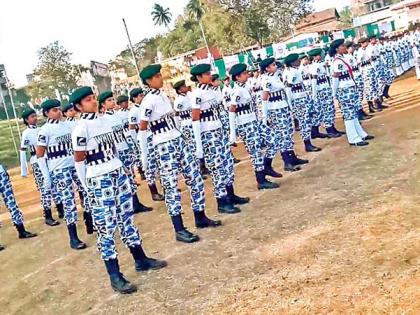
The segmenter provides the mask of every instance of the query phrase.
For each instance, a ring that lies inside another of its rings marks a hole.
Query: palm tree
[[[200,0],[190,0],[188,4],[187,5],[187,10],[188,14],[192,20],[196,20],[199,24],[207,50],[209,58],[211,55],[207,40],[204,31],[201,21],[202,16],[204,15],[204,11],[201,5]]]
[[[172,15],[169,9],[169,8],[164,9],[160,4],[155,3],[152,10],[151,14],[155,25],[159,25],[160,26],[164,25],[167,29],[172,19]]]

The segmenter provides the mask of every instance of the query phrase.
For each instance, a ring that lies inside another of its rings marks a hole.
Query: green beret
[[[304,58],[308,56],[304,53],[300,53],[302,54],[299,54],[299,60]]]
[[[160,64],[152,64],[143,68],[141,72],[140,71],[140,76],[143,81],[144,82],[148,79],[159,73],[162,67]]]
[[[128,102],[129,98],[125,95],[121,95],[117,97],[116,102],[119,105],[124,102]]]
[[[27,119],[30,115],[36,113],[32,108],[27,108],[25,109],[24,109],[21,115],[21,117],[23,120]]]
[[[59,100],[55,99],[50,99],[45,101],[40,105],[44,113],[52,108],[56,107],[60,107],[61,104]]]
[[[330,45],[330,51],[334,52],[335,53],[336,53],[336,49],[343,44],[344,44],[344,39],[337,39],[333,41]]]
[[[322,54],[322,49],[320,48],[315,48],[313,49],[309,51],[308,50],[308,55],[311,57],[317,56]]]
[[[232,77],[234,79],[236,78],[234,77],[246,71],[247,69],[247,65],[243,63],[238,63],[231,67],[229,73]]]
[[[191,69],[190,74],[194,76],[200,75],[204,73],[212,71],[211,70],[211,65],[209,64],[198,64]]]
[[[348,48],[349,48],[353,46],[353,42],[349,41],[347,41],[343,44]]]
[[[267,58],[261,61],[259,65],[262,72],[263,71],[267,68],[267,67],[275,62],[275,58],[271,57],[270,57],[268,58]]]
[[[143,89],[139,88],[135,88],[131,90],[129,94],[131,99],[137,97],[139,95],[144,93]]]
[[[289,66],[294,62],[299,59],[299,55],[297,53],[294,53],[290,54],[286,56],[284,61],[287,66]]]
[[[98,101],[100,105],[101,104],[105,102],[105,100],[111,97],[113,97],[113,92],[111,91],[106,91],[102,92],[98,97]]]
[[[212,81],[218,80],[219,78],[219,74],[213,74],[212,77]]]
[[[74,104],[72,103],[66,103],[68,104],[64,104],[62,107],[62,112],[64,112],[64,113],[73,108],[74,108]]]
[[[173,87],[176,91],[177,90],[181,87],[185,85],[185,80],[181,80],[177,82],[173,85]]]
[[[73,105],[78,104],[80,103],[82,99],[90,95],[93,95],[94,93],[91,87],[85,86],[80,88],[79,88],[74,91],[73,92],[70,97],[69,102],[73,104]]]
[[[377,39],[377,35],[371,35],[370,34],[369,39]]]
[[[366,37],[361,37],[358,41],[359,45],[360,43],[364,43],[368,41],[368,38]]]

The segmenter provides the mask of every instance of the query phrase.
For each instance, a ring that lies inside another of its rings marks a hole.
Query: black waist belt
[[[35,156],[36,155],[36,151],[35,146],[30,146],[29,149],[30,150],[30,154],[31,156]]]
[[[377,57],[372,57],[372,59],[371,57],[372,61],[376,61],[377,59]]]
[[[291,91],[294,93],[300,93],[305,92],[305,86],[301,83],[297,83],[299,84],[295,84],[291,85]]]
[[[167,132],[172,130],[175,129],[175,122],[173,117],[171,116],[166,116],[150,123],[150,130],[151,130],[153,134],[159,134]]]
[[[317,83],[318,85],[328,83],[328,79],[327,76],[323,75],[324,76],[318,76],[317,79]]]
[[[304,77],[303,75],[303,80],[309,80],[311,77],[309,75],[305,75]]]
[[[201,111],[200,120],[201,122],[214,121],[218,119],[218,115],[215,109],[211,108],[209,109],[203,110]]]
[[[363,61],[362,63],[361,61],[361,66],[364,67],[371,65],[371,62],[369,61]]]
[[[191,115],[191,110],[187,110],[185,111],[181,111],[180,110],[179,115],[181,119],[182,120],[187,120],[192,118]]]
[[[353,69],[353,71],[359,71],[359,66],[354,66]]]
[[[280,90],[269,94],[269,98],[268,100],[269,102],[284,101],[287,99],[286,96],[285,92],[282,90]]]
[[[61,149],[63,150],[58,150],[47,152],[47,159],[52,159],[63,158],[71,155],[71,151],[67,149]]]
[[[260,87],[258,88],[257,89],[256,87],[255,92],[261,91],[263,89]]]
[[[86,158],[87,165],[98,165],[109,161],[115,158],[115,156],[113,153],[102,151],[98,151],[100,152],[91,153],[87,153]]]
[[[340,74],[338,78],[339,78],[340,81],[344,81],[352,79],[351,78],[351,77],[349,73],[344,73]]]
[[[252,103],[245,103],[247,104],[242,104],[237,106],[236,113],[239,115],[250,114],[252,113],[251,104]]]

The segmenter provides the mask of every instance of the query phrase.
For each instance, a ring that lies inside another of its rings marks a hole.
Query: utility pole
[[[126,34],[128,39],[129,47],[130,48],[133,60],[133,62],[135,66],[137,73],[139,82],[141,86],[143,86],[142,81],[140,75],[140,71],[138,65],[138,64],[134,51],[129,33],[124,17],[122,20],[125,28]]]

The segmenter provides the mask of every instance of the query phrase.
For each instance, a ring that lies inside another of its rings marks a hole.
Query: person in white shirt
[[[206,167],[210,172],[214,189],[214,195],[217,199],[218,209],[219,213],[227,213],[232,214],[241,211],[235,204],[243,204],[249,202],[249,198],[241,198],[235,194],[233,186],[233,180],[234,174],[232,168],[232,157],[228,141],[226,143],[223,133],[222,124],[219,118],[219,100],[211,84],[212,82],[211,68],[210,64],[200,64],[193,67],[190,72],[194,81],[198,82],[197,88],[193,90],[191,97],[192,107],[193,130],[196,143],[196,158],[204,158]]]
[[[266,179],[266,174],[264,171],[264,154],[261,147],[261,138],[255,112],[253,108],[253,104],[254,100],[249,89],[246,84],[248,77],[247,66],[241,63],[240,64],[236,64],[230,69],[229,73],[235,83],[233,89],[229,114],[230,132],[230,142],[232,143],[236,141],[237,134],[244,140],[246,150],[251,157],[252,164],[256,177],[257,185],[258,189],[272,189],[280,187],[277,183],[272,183]]]
[[[163,268],[168,264],[164,261],[147,257],[141,245],[142,241],[138,231],[133,222],[133,214],[132,193],[130,181],[122,162],[118,159],[116,143],[122,135],[115,132],[108,119],[98,115],[98,102],[95,95],[90,87],[82,87],[75,90],[70,97],[71,101],[81,113],[81,119],[71,135],[74,152],[75,167],[82,184],[87,190],[92,202],[92,209],[93,221],[97,231],[97,246],[110,278],[111,286],[117,293],[128,294],[137,291],[137,287],[129,282],[120,271],[117,255],[115,240],[115,231],[119,230],[123,243],[127,246],[133,257],[135,264],[135,269],[139,272]]]
[[[115,102],[112,91],[104,91],[98,96],[99,112],[103,114],[103,120],[107,125],[111,127],[114,133],[115,142],[115,146],[117,150],[117,155],[119,159],[123,164],[127,172],[131,184],[132,192],[133,212],[138,213],[152,211],[153,208],[143,205],[140,201],[137,194],[137,184],[134,175],[134,160],[133,152],[129,145],[128,137],[132,138],[124,133],[124,123],[120,117],[116,114],[115,107]]]
[[[7,172],[5,167],[0,163],[0,194],[6,207],[9,211],[11,216],[11,220],[18,232],[18,237],[21,239],[32,238],[38,235],[25,230],[23,215],[18,206],[15,198],[10,179],[9,175]],[[4,249],[4,246],[0,245],[0,250]]]
[[[299,68],[300,64],[299,55],[292,53],[285,58],[285,63],[287,67],[283,75],[288,97],[291,101],[291,105],[295,118],[297,118],[301,129],[300,134],[305,146],[305,152],[316,152],[321,151],[321,148],[314,146],[311,141],[312,125],[313,124],[311,115],[313,111],[313,103],[312,96],[309,92],[304,83],[302,72]]]
[[[358,103],[358,94],[354,80],[351,66],[344,60],[344,54],[348,53],[343,39],[337,39],[331,43],[329,52],[330,56],[334,58],[332,66],[333,94],[338,101],[340,105],[343,116],[347,136],[349,144],[355,146],[365,146],[369,144],[366,140],[371,140],[375,137],[369,135],[363,130],[357,117],[357,113],[355,107]]]
[[[74,192],[73,191],[73,183],[80,181],[77,176],[74,164],[73,152],[71,140],[71,135],[72,129],[68,124],[61,120],[62,114],[60,101],[53,99],[44,101],[41,105],[43,113],[47,118],[47,122],[41,127],[38,133],[36,148],[36,154],[39,166],[43,176],[44,189],[50,189],[52,184],[61,198],[64,208],[64,217],[66,222],[70,240],[70,248],[78,250],[85,249],[87,245],[78,238],[76,223],[78,218]],[[84,220],[86,224],[90,229],[91,221],[87,221],[87,215]],[[87,202],[87,197],[83,199]],[[89,232],[93,233],[93,229]],[[81,184],[77,186],[80,188]]]
[[[160,71],[162,66],[156,63],[145,67],[140,74],[143,83],[149,87],[149,91],[143,100],[141,109],[139,138],[142,156],[142,165],[147,171],[147,153],[147,142],[149,126],[152,134],[152,142],[156,152],[156,156],[159,166],[160,178],[165,191],[165,202],[175,230],[176,240],[187,243],[195,242],[199,240],[198,236],[188,231],[183,224],[181,198],[177,175],[181,173],[190,192],[191,205],[194,215],[196,228],[216,227],[221,225],[221,221],[209,219],[205,213],[205,207],[204,184],[197,161],[176,125],[172,105],[169,99],[161,89],[163,85],[163,79]]]
[[[37,120],[37,114],[33,109],[29,108],[23,111],[21,116],[27,128],[22,133],[20,149],[21,177],[28,177],[26,154],[28,150],[30,154],[29,162],[31,166],[37,189],[40,193],[41,197],[41,205],[43,212],[46,226],[56,226],[60,223],[53,218],[51,209],[52,203],[52,194],[51,189],[45,189],[43,182],[44,180],[36,158],[36,145],[38,133]],[[63,206],[62,203],[57,203],[57,209],[62,213]]]

